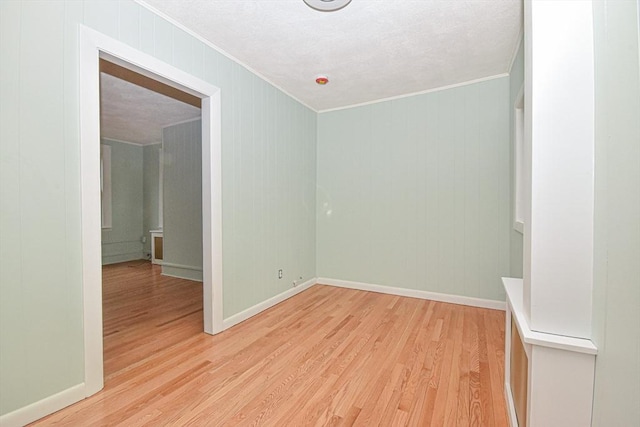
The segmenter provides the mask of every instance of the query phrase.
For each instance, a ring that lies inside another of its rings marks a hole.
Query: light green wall
[[[593,416],[593,425],[597,427],[623,427],[637,425],[640,418],[640,76],[638,52],[638,13],[635,1],[610,1],[594,2],[594,27],[596,74],[595,216],[594,245],[593,339],[598,348]]]
[[[517,98],[524,81],[524,37],[520,43],[515,59],[509,74],[510,84],[509,92],[510,126],[511,144],[510,149],[511,167],[511,193],[512,197],[511,202],[511,224],[513,225],[514,220],[515,172],[514,154],[515,140],[515,119],[514,115]],[[511,226],[510,231],[510,277],[523,277],[523,235],[517,231]]]
[[[163,246],[164,252],[162,273],[194,280],[202,280],[202,167],[202,122],[198,120],[169,127],[163,129],[163,151],[164,155],[163,170]]]
[[[112,191],[113,223],[111,229],[102,230],[102,253],[103,265],[130,260],[141,259],[148,259],[150,252],[150,237],[149,230],[159,228],[159,164],[160,144],[141,146],[103,139],[101,143],[112,146]],[[142,244],[141,237],[146,236],[146,242]]]
[[[510,190],[509,78],[504,77],[483,82],[402,99],[320,114],[318,140],[317,276],[404,288],[499,300],[505,298],[499,278],[509,274]]]
[[[160,227],[159,201],[160,189],[159,167],[161,144],[154,144],[143,146],[143,232],[146,239],[144,246],[145,257],[150,259],[151,245],[151,238],[149,230],[154,230]]]
[[[225,318],[290,288],[292,279],[301,276],[306,279],[315,276],[315,164],[316,114],[243,68],[133,1],[2,1],[0,8],[0,236],[0,416],[82,383],[84,374],[82,312],[78,44],[79,22],[158,58],[221,88],[222,101],[223,227],[224,312]],[[277,268],[284,268],[285,279],[277,280]]]
[[[143,246],[141,239],[143,232],[143,150],[141,146],[114,141],[102,138],[102,144],[111,146],[111,173],[112,195],[112,227],[108,229],[102,229],[102,265],[143,258]]]
[[[1,1],[0,7],[0,290],[0,414],[4,414],[82,382],[83,368],[80,210],[77,84],[77,59],[69,58],[70,50],[75,52],[77,44],[76,27],[66,22],[75,20],[73,7],[66,9],[53,2],[18,2]]]
[[[291,288],[293,280],[314,278],[316,271],[315,237],[316,233],[315,206],[317,114],[293,102],[283,94],[239,67],[228,67],[223,75],[223,81],[230,79],[237,85],[231,111],[241,119],[231,122],[231,115],[223,116],[223,141],[234,141],[223,145],[223,239],[224,264],[224,316],[228,317]],[[283,269],[283,278],[278,280],[277,269]]]

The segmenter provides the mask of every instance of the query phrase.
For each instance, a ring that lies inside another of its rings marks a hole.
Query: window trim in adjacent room
[[[524,147],[524,87],[522,87],[519,92],[514,105],[514,139],[514,191],[513,214],[514,219],[513,228],[521,234],[524,232],[525,189],[524,184],[525,180],[524,173],[525,168]]]
[[[101,229],[112,229],[112,198],[111,165],[111,146],[104,144],[100,144],[100,178],[101,200]]]

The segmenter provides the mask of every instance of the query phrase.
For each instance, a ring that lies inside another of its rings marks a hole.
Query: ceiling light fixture
[[[326,85],[329,81],[328,77],[324,76],[318,76],[315,81],[319,85]]]
[[[343,8],[349,4],[352,0],[303,0],[308,6],[316,10],[325,12],[329,12],[338,10]]]

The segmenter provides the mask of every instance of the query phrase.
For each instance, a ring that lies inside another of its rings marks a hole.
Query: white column
[[[557,1],[525,1],[525,150],[531,162],[525,176],[530,205],[525,207],[524,260],[524,307],[532,331],[589,339],[591,335],[593,264],[594,146],[594,56],[592,2],[579,0]]]

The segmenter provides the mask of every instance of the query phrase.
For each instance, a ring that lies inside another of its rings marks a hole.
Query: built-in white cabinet
[[[524,146],[522,153],[524,203],[523,228],[524,279],[503,279],[507,297],[505,369],[505,391],[512,427],[583,427],[591,425],[596,348],[591,339],[593,276],[594,160],[595,81],[594,76],[593,7],[590,1],[560,1],[525,0]]]
[[[533,331],[526,317],[523,305],[523,279],[502,278],[507,297],[507,304],[505,334],[505,394],[512,426],[524,427],[529,426],[589,426],[591,422],[595,360],[597,349],[591,340]]]
[[[150,230],[151,238],[151,258],[152,264],[157,264],[162,265],[163,257],[164,257],[163,252],[164,247],[163,242],[163,230]]]

